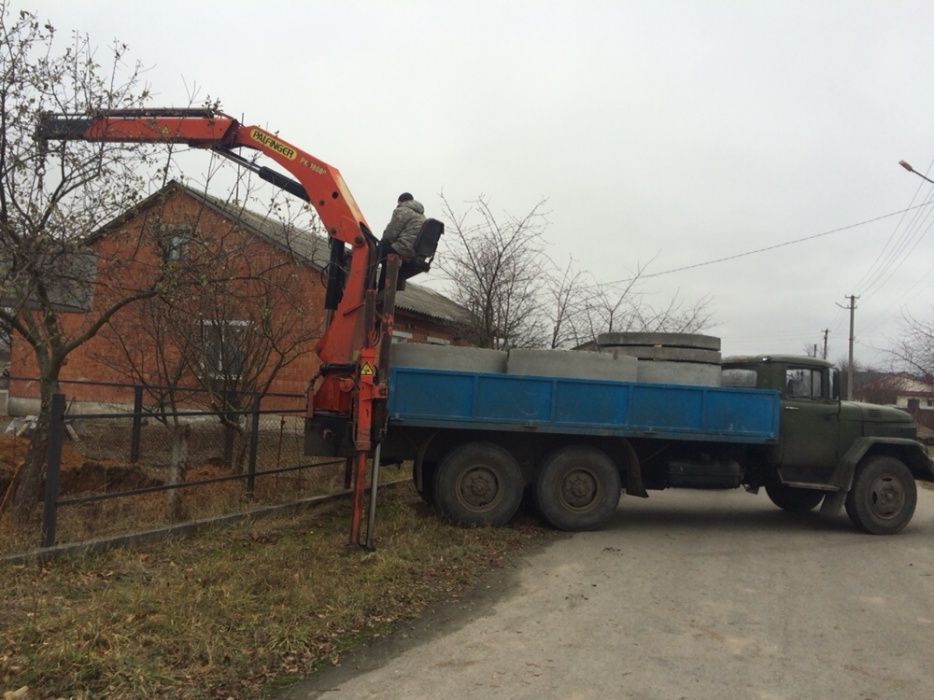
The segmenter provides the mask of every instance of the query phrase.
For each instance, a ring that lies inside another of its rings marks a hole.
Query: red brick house
[[[276,372],[268,391],[303,393],[318,364],[313,348],[322,327],[324,289],[322,279],[329,249],[324,237],[209,196],[174,181],[96,233],[88,243],[97,255],[98,263],[90,314],[71,313],[65,321],[66,329],[78,330],[105,305],[115,292],[151,283],[153,273],[188,255],[230,266],[231,277],[253,278],[227,290],[217,304],[206,304],[204,298],[191,300],[190,321],[206,339],[205,362],[209,365],[224,353],[235,353],[238,329],[261,321],[274,328],[286,325],[294,335],[293,358]],[[158,323],[144,327],[139,301],[116,313],[109,327],[70,354],[60,376],[61,380],[126,383],[130,375],[117,359],[121,353],[150,365],[159,337]],[[398,293],[395,336],[399,342],[461,344],[467,311],[439,293],[409,282],[406,290]],[[32,348],[14,334],[10,352],[10,414],[34,411],[38,394],[36,382],[27,380],[37,374]],[[64,384],[63,391],[73,400],[123,404],[128,391],[116,387]],[[280,293],[272,300],[263,296],[263,309],[256,308],[258,279],[273,279]],[[120,339],[120,352],[115,352],[115,333]]]

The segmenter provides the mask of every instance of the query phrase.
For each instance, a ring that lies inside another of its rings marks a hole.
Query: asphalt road
[[[626,496],[607,530],[558,537],[485,583],[458,604],[440,607],[411,627],[373,645],[289,692],[282,698],[532,699],[655,698],[853,699],[934,698],[934,491],[920,489],[917,515],[907,529],[895,537],[873,537],[856,532],[845,517],[792,516],[774,508],[763,493],[670,491],[654,494],[647,501]]]

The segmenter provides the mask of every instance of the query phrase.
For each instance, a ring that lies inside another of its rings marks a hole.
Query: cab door
[[[782,404],[780,434],[781,451],[780,470],[783,481],[825,481],[829,479],[837,463],[838,457],[840,403],[830,397],[829,374],[826,369],[786,366]]]

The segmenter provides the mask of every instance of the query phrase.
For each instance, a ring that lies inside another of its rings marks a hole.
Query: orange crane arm
[[[355,473],[351,541],[359,543],[366,456],[379,437],[379,427],[385,422],[386,372],[377,380],[377,359],[381,356],[379,344],[386,345],[393,323],[394,299],[400,260],[396,254],[388,255],[387,291],[378,317],[376,301],[378,260],[377,242],[337,169],[261,127],[241,125],[236,119],[212,109],[153,109],[145,110],[113,110],[91,115],[43,114],[36,135],[41,140],[81,140],[93,142],[178,143],[211,150],[257,173],[261,178],[309,202],[315,208],[330,237],[330,258],[325,303],[326,330],[315,348],[320,361],[320,380],[309,393],[306,426],[306,454],[352,454]],[[266,155],[294,176],[294,180],[274,170],[256,165],[234,151],[240,148],[251,148]]]
[[[241,125],[234,117],[209,109],[156,109],[152,110],[110,110],[94,116],[45,114],[41,119],[37,135],[43,139],[81,140],[95,142],[153,143],[182,143],[195,148],[211,149],[239,161],[243,161],[231,149],[248,148],[262,152],[292,174],[297,182],[268,169],[253,167],[265,179],[308,201],[313,205],[330,236],[352,245],[356,236],[362,231],[369,234],[369,228],[363,215],[337,169],[261,127]]]
[[[79,140],[95,142],[154,143],[183,143],[195,148],[209,149],[254,171],[263,179],[307,201],[315,208],[331,240],[331,260],[325,306],[329,323],[316,349],[323,365],[356,363],[359,350],[368,344],[364,306],[366,291],[371,286],[372,270],[377,266],[376,241],[338,169],[258,126],[244,126],[231,116],[212,109],[168,109],[110,110],[91,115],[43,114],[36,135],[43,140]],[[254,149],[269,157],[294,176],[295,180],[267,167],[260,167],[235,152],[239,148]],[[351,250],[349,269],[346,263],[346,244]]]

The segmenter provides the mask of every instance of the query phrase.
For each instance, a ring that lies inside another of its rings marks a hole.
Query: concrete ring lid
[[[611,350],[617,354],[628,355],[643,360],[652,360],[714,364],[720,365],[721,355],[719,351],[689,348],[646,346],[636,346],[615,346],[604,350]]]
[[[681,333],[658,333],[627,332],[623,333],[602,333],[597,336],[597,346],[658,346],[719,351],[721,347],[721,340],[717,337],[699,334]]]

